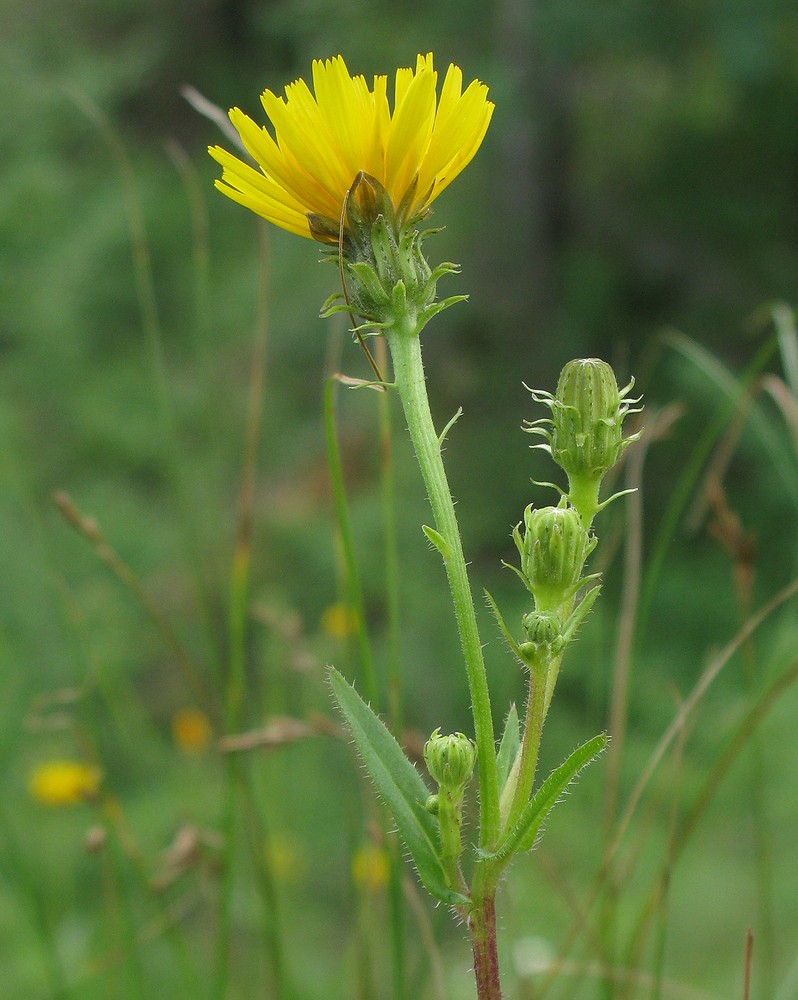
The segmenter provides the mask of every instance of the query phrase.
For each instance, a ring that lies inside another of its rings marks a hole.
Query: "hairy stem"
[[[468,924],[471,935],[474,960],[474,971],[476,982],[478,1000],[501,1000],[501,992],[496,935],[495,890],[492,890],[479,900],[470,913]]]
[[[400,397],[411,438],[427,490],[437,529],[444,543],[442,552],[466,665],[477,746],[480,787],[480,846],[487,848],[493,845],[498,833],[498,786],[493,725],[486,674],[472,597],[457,519],[442,459],[440,443],[430,411],[425,382],[419,336],[409,316],[405,325],[388,328],[386,335],[392,357],[395,385]]]
[[[547,656],[542,656],[530,665],[529,693],[523,739],[519,755],[519,766],[516,783],[506,820],[503,825],[505,834],[512,829],[530,798],[532,792],[537,765],[541,737],[547,704],[546,698],[548,690],[547,682],[550,671],[554,668],[554,662]],[[553,658],[558,664],[560,658]]]

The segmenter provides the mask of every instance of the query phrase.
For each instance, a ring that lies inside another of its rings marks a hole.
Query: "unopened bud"
[[[595,545],[576,510],[566,505],[536,509],[531,505],[525,509],[523,536],[518,526],[512,533],[521,557],[521,573],[535,598],[536,608],[540,613],[556,609],[572,597],[579,585],[585,560]]]
[[[522,625],[526,632],[529,642],[536,646],[550,646],[562,636],[563,623],[560,615],[555,612],[543,612],[533,611],[523,616]]]
[[[611,366],[600,359],[581,359],[569,362],[562,370],[555,395],[539,390],[531,390],[536,401],[548,406],[552,416],[526,423],[528,432],[544,438],[545,442],[534,446],[547,450],[568,475],[569,485],[568,499],[578,511],[586,526],[590,526],[596,513],[615,497],[600,504],[599,495],[601,481],[606,472],[615,465],[628,445],[639,437],[640,432],[624,439],[622,425],[626,415],[640,411],[634,406],[640,399],[629,399],[628,395],[634,384],[634,380],[620,390]]]
[[[624,396],[632,384],[621,394],[612,367],[600,359],[582,359],[569,362],[561,372],[552,409],[552,454],[555,460],[570,476],[600,479],[618,460],[626,445],[622,433],[622,424],[629,407],[624,402]]]
[[[436,729],[425,745],[423,753],[428,770],[434,781],[442,788],[451,788],[462,789],[470,780],[474,769],[476,757],[476,747],[462,732],[444,736]]]

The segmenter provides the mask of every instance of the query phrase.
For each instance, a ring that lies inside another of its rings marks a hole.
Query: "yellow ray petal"
[[[266,89],[260,98],[274,133],[259,125],[237,108],[230,115],[246,149],[260,170],[215,146],[211,153],[223,166],[223,176],[216,186],[227,196],[291,232],[310,237],[306,216],[309,212],[338,220],[347,192],[360,170],[377,178],[397,207],[414,181],[418,186],[410,215],[418,214],[453,180],[475,155],[490,122],[493,106],[487,99],[487,86],[475,80],[463,91],[462,71],[452,64],[448,67],[439,102],[436,95],[437,76],[432,53],[418,55],[415,68],[399,68],[394,76],[394,110],[389,105],[387,76],[375,75],[371,90],[364,77],[351,75],[342,56],[312,62],[312,91],[302,78],[288,84],[282,97]]]

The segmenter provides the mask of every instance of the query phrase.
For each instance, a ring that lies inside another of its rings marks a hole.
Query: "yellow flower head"
[[[356,852],[352,861],[352,876],[354,884],[358,887],[367,891],[374,892],[382,888],[387,884],[389,863],[387,853],[384,849],[373,844],[361,846]]]
[[[335,639],[343,640],[357,633],[358,625],[357,613],[354,608],[341,602],[337,602],[324,609],[321,618],[321,628],[326,634]]]
[[[186,708],[180,710],[172,717],[171,725],[173,740],[180,749],[188,753],[198,753],[205,749],[211,739],[212,733],[210,722],[205,714],[196,708]]]
[[[260,100],[274,128],[274,136],[237,108],[230,110],[230,119],[260,171],[216,145],[208,151],[223,166],[223,176],[215,184],[224,194],[282,228],[307,238],[313,237],[307,216],[322,217],[337,231],[346,195],[361,172],[376,179],[385,189],[395,209],[405,220],[417,219],[473,158],[485,135],[495,105],[487,100],[488,87],[476,79],[463,91],[462,70],[450,64],[439,99],[432,54],[418,56],[415,71],[403,67],[396,72],[392,112],[389,104],[387,76],[375,75],[372,91],[363,76],[351,77],[342,56],[312,62],[313,93],[302,78],[285,87],[285,99],[266,89]]]
[[[41,764],[30,775],[28,786],[31,796],[41,804],[54,807],[71,805],[96,798],[102,774],[99,769],[78,761],[66,760],[56,760]]]

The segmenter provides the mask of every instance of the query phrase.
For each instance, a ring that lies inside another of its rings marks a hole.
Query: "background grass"
[[[361,3],[8,3],[2,8],[0,246],[0,757],[6,782],[0,813],[0,976],[7,997],[212,996],[228,766],[213,743],[194,756],[174,745],[174,713],[195,704],[220,724],[227,657],[230,568],[237,536],[248,397],[256,336],[266,340],[247,617],[245,729],[277,716],[332,717],[322,669],[328,661],[354,674],[353,651],[320,624],[342,587],[322,428],[322,383],[332,369],[367,374],[344,329],[316,318],[335,282],[309,243],[265,229],[211,190],[215,167],[203,150],[219,136],[179,95],[187,82],[216,102],[258,113],[257,94],[306,73],[311,58],[343,52],[352,71],[381,72],[429,50],[488,82],[498,110],[480,156],[436,208],[432,258],[460,260],[464,272],[445,291],[469,291],[470,304],[445,313],[424,338],[433,408],[438,423],[465,407],[445,452],[476,588],[488,587],[514,622],[525,600],[499,560],[513,557],[509,531],[550,471],[517,428],[533,414],[520,380],[550,388],[566,359],[597,354],[637,376],[648,405],[649,444],[642,476],[642,574],[619,783],[621,809],[658,739],[706,666],[742,623],[732,557],[692,512],[752,366],[790,380],[771,322],[749,319],[765,302],[797,300],[798,20],[789,4],[587,4]],[[599,900],[549,995],[565,997],[742,996],[744,930],[754,929],[754,997],[797,997],[795,692],[786,691],[726,772],[671,872],[665,860],[690,807],[749,709],[795,658],[795,601],[777,611],[725,668],[649,787],[613,870],[616,886]],[[273,996],[274,939],[285,954],[285,997],[383,997],[387,963],[385,890],[353,885],[351,862],[377,818],[347,743],[320,735],[272,752],[252,751],[242,766],[260,828],[234,825],[228,997]],[[614,828],[604,760],[554,814],[539,852],[516,865],[500,899],[502,946],[509,996],[540,996],[535,955],[555,955],[585,901]],[[468,729],[467,693],[439,566],[417,527],[429,515],[396,408],[394,412],[405,722],[416,745],[435,727]],[[773,398],[760,393],[723,476],[727,504],[751,539],[752,611],[795,577],[798,498],[795,439]],[[544,743],[544,769],[608,722],[628,545],[627,502],[601,519],[606,590],[567,663]],[[389,660],[376,396],[339,394],[340,442],[371,633],[383,686]],[[412,996],[470,996],[465,942],[446,914],[420,902],[435,948],[409,935],[407,969]],[[62,756],[98,761],[104,772],[102,803],[51,811],[30,799],[25,782],[39,762]],[[51,502],[61,489],[92,519],[173,630],[205,697],[130,586],[121,584]],[[482,614],[496,718],[524,688],[486,611]],[[633,943],[640,911],[666,865],[669,888],[638,957]],[[655,412],[676,401],[680,416],[659,438]],[[276,899],[264,908],[255,870],[273,878]],[[628,971],[629,984],[596,975],[601,964]],[[663,336],[664,326],[688,334],[690,343]],[[182,829],[185,858],[169,853]]]

